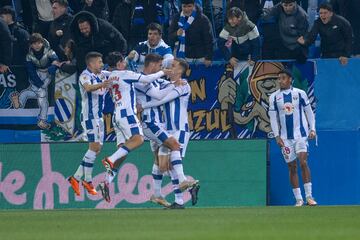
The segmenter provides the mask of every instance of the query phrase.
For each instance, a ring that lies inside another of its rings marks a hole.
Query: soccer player
[[[269,99],[270,103],[269,114],[271,123],[271,127],[277,142],[281,149],[285,160],[288,166],[290,178],[290,182],[292,186],[296,202],[295,206],[299,207],[303,205],[304,203],[299,185],[297,170],[297,158],[299,158],[307,204],[311,206],[318,205],[312,196],[312,187],[310,171],[307,161],[308,155],[308,138],[313,140],[316,136],[315,125],[315,118],[306,93],[299,89],[292,87],[292,75],[290,71],[286,69],[279,72],[279,76],[280,89],[270,95]]]
[[[111,91],[113,100],[115,107],[113,121],[117,139],[118,150],[110,156],[102,160],[102,162],[107,172],[107,180],[99,185],[105,200],[110,202],[110,198],[108,190],[108,183],[112,181],[120,164],[124,161],[127,154],[131,151],[142,145],[143,141],[143,133],[140,124],[136,115],[136,110],[135,106],[136,100],[134,87],[134,83],[139,82],[148,84],[165,75],[169,75],[172,71],[165,69],[154,74],[146,75],[125,70],[126,66],[126,62],[123,57],[119,52],[114,52],[109,55],[112,55],[113,63],[110,64],[116,64],[116,69],[110,74],[109,79],[111,82]]]
[[[167,152],[163,153],[159,152],[160,146],[164,144],[173,151],[180,151],[180,143],[172,136],[170,136],[164,128],[164,120],[161,106],[146,108],[141,113],[142,123],[144,134],[150,141],[150,145],[154,156],[154,163],[152,168],[152,172],[154,188],[154,193],[149,200],[153,202],[169,208],[170,205],[164,198],[161,193],[161,189],[163,173],[169,170],[169,166],[168,162],[169,156]],[[137,96],[137,104],[149,102],[153,99],[162,100],[171,90],[175,89],[175,85],[170,83],[171,82],[162,79],[158,79],[150,84],[135,83],[135,87]],[[163,57],[157,54],[148,54],[145,58],[145,63],[143,73],[147,75],[148,74],[154,73],[160,70],[162,65]]]
[[[193,198],[193,205],[196,204],[197,198],[197,192],[199,189],[198,180],[191,181],[186,178],[183,169],[182,158],[184,158],[190,135],[189,131],[187,110],[189,98],[191,91],[190,87],[186,80],[182,79],[182,77],[189,67],[188,63],[184,60],[175,58],[172,63],[172,70],[173,72],[170,76],[170,80],[175,86],[175,88],[161,100],[152,100],[152,101],[143,103],[143,105],[138,107],[144,109],[159,106],[164,104],[164,110],[166,129],[170,135],[174,136],[177,139],[181,146],[180,151],[176,150],[172,150],[163,145],[160,148],[159,152],[170,154],[170,160],[172,168],[170,172],[171,177],[174,188],[175,198],[175,202],[168,209],[183,209],[184,205],[182,193],[184,190],[189,189]]]
[[[106,73],[102,69],[103,67],[102,54],[95,52],[90,52],[86,55],[85,62],[86,60],[87,69],[82,72],[79,78],[79,82],[82,101],[81,123],[84,130],[85,139],[89,142],[89,148],[85,154],[81,163],[74,175],[69,177],[68,180],[76,195],[80,196],[79,181],[84,177],[82,184],[89,194],[96,195],[97,193],[92,183],[92,178],[93,164],[103,145],[104,131],[104,124],[102,116],[103,104],[103,98],[105,90],[109,85],[110,81],[106,79]]]

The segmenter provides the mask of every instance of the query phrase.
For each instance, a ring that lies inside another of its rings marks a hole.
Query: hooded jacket
[[[91,51],[96,51],[101,53],[105,58],[109,52],[118,51],[124,54],[126,53],[127,45],[126,41],[121,33],[114,27],[108,22],[102,19],[96,18],[91,12],[82,11],[75,15],[73,20],[70,26],[72,37],[75,42],[76,46],[75,54],[77,62],[78,71],[80,72],[86,68],[85,59],[86,54]],[[87,37],[82,34],[79,29],[78,22],[79,18],[85,19],[89,22],[91,27],[91,31],[90,36]]]

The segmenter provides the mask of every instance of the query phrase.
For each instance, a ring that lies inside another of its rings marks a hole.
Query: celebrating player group
[[[190,136],[187,116],[187,108],[191,89],[186,80],[182,78],[190,66],[184,59],[174,59],[169,69],[161,69],[163,57],[157,54],[148,54],[145,59],[143,73],[137,73],[126,69],[126,59],[118,52],[113,52],[108,55],[107,60],[109,67],[109,71],[103,71],[102,54],[95,52],[89,52],[86,57],[87,69],[82,72],[79,81],[82,100],[82,109],[81,120],[86,140],[89,142],[89,148],[85,154],[76,172],[68,179],[76,195],[80,195],[80,181],[89,194],[96,195],[97,191],[92,183],[92,172],[94,162],[102,147],[104,135],[104,125],[102,113],[105,95],[110,93],[115,106],[112,120],[116,134],[117,144],[117,150],[111,155],[101,161],[106,170],[104,180],[98,185],[104,199],[109,202],[111,201],[109,190],[109,185],[117,174],[119,168],[129,153],[143,144],[144,136],[149,139],[154,158],[152,170],[154,194],[148,199],[169,209],[184,209],[183,191],[190,191],[193,206],[197,203],[197,195],[200,187],[198,180],[187,179],[184,173],[182,161],[185,156],[186,149]],[[162,179],[164,175],[170,175],[176,200],[171,204],[164,198],[161,192]],[[170,80],[165,80],[163,76]]]

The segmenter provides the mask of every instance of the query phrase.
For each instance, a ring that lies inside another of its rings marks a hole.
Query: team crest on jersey
[[[283,105],[283,109],[286,115],[290,115],[293,114],[294,108],[293,104],[288,102]]]

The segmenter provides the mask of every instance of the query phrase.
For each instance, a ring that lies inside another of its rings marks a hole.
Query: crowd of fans
[[[349,57],[360,56],[360,0],[319,0],[318,19],[314,22],[310,22],[306,11],[311,0],[257,0],[228,0],[226,14],[221,31],[217,31],[214,26],[215,19],[208,10],[216,1],[203,0],[87,0],[80,1],[64,0],[51,0],[9,1],[3,0],[0,6],[0,72],[5,72],[13,65],[25,65],[29,53],[39,60],[44,53],[42,48],[39,53],[29,51],[31,34],[40,34],[56,54],[57,61],[55,66],[69,73],[83,70],[85,66],[84,57],[89,51],[97,51],[106,56],[109,52],[118,51],[128,56],[129,60],[140,61],[148,53],[155,52],[171,58],[173,54],[190,62],[199,62],[209,66],[216,56],[217,60],[224,59],[234,66],[239,61],[248,61],[252,64],[261,59],[294,59],[300,62],[305,62],[309,55],[309,47],[313,45],[319,34],[321,45],[320,49],[322,58],[338,58],[345,66]]]

